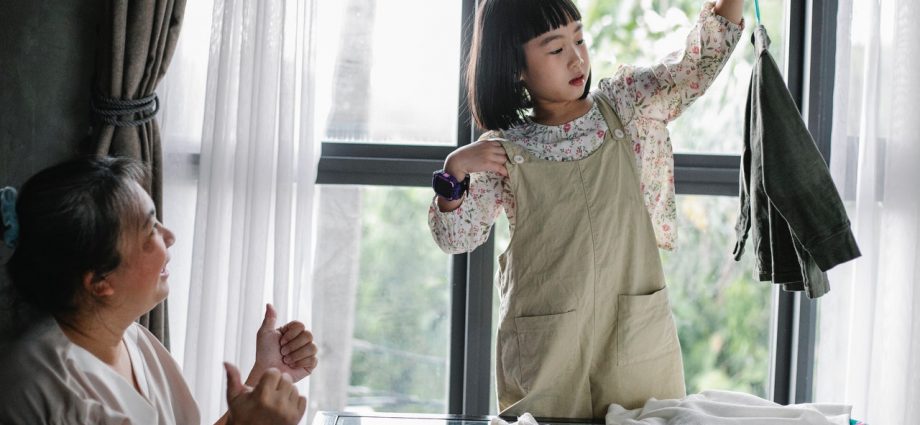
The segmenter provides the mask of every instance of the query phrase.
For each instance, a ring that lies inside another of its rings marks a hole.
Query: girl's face
[[[114,290],[111,305],[129,309],[126,313],[141,315],[152,308],[166,297],[169,291],[167,281],[169,273],[166,267],[169,260],[168,248],[175,242],[174,234],[156,219],[155,208],[152,200],[139,184],[132,183],[135,194],[135,205],[130,213],[140,215],[126,221],[126,227],[122,232],[119,249],[122,258],[119,267],[105,277]]]
[[[540,103],[572,101],[581,98],[584,93],[587,77],[590,71],[590,62],[582,31],[582,24],[578,21],[572,21],[566,25],[538,36],[525,43],[524,48],[527,66],[521,77],[535,105]]]

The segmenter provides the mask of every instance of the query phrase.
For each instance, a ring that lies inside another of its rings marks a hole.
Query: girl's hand
[[[497,139],[488,139],[478,141],[466,146],[459,148],[451,153],[447,158],[445,162],[444,169],[450,175],[461,181],[470,173],[488,171],[507,177],[508,173],[505,164],[507,161],[507,156],[504,149]]]
[[[241,383],[238,369],[230,363],[224,363],[227,374],[227,391],[226,395],[229,409],[227,423],[237,425],[266,424],[296,425],[305,412],[306,406],[306,398],[299,395],[290,375],[284,374],[273,368],[269,369],[263,374],[254,388],[247,387]]]
[[[506,167],[507,157],[504,149],[498,139],[485,139],[457,149],[447,156],[443,170],[461,182],[469,173],[486,171],[495,173],[507,179],[508,175]],[[438,195],[437,200],[438,207],[441,212],[455,211],[462,203],[464,198],[453,201],[449,201]]]
[[[264,320],[256,336],[256,355],[255,364],[246,382],[248,386],[252,386],[259,381],[263,373],[271,367],[289,375],[296,382],[311,374],[318,363],[317,355],[317,347],[314,343],[312,333],[305,329],[304,324],[298,321],[292,321],[279,328],[275,328],[276,313],[271,304],[267,304]]]

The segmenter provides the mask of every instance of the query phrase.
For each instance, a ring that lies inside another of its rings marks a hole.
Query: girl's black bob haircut
[[[488,130],[506,129],[525,121],[524,110],[532,108],[532,103],[520,78],[526,67],[524,44],[535,37],[581,19],[581,15],[572,0],[484,0],[477,13],[466,74],[469,105],[473,117],[479,127]],[[590,90],[591,76],[589,72],[582,98],[586,98]]]

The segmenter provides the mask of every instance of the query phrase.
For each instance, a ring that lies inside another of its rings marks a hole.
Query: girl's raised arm
[[[744,0],[718,0],[714,7],[714,12],[719,15],[727,19],[737,25],[741,25],[743,6]]]
[[[716,9],[717,5],[709,1],[705,4],[697,22],[687,37],[685,48],[667,56],[657,64],[649,67],[622,66],[614,78],[600,81],[599,87],[620,103],[625,102],[630,105],[619,105],[638,115],[666,122],[672,121],[706,91],[722,69],[740,39],[743,27],[740,10],[743,0],[721,0],[721,12],[731,16],[723,16]],[[732,18],[737,18],[737,23],[733,22]]]

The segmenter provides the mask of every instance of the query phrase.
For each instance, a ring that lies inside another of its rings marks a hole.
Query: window
[[[332,350],[323,354],[324,367],[331,367],[346,386],[324,386],[315,396],[314,405],[323,410],[338,409],[398,412],[442,413],[447,411],[449,329],[450,321],[450,257],[439,250],[432,248],[427,223],[427,206],[431,199],[428,188],[330,185],[322,187],[320,197],[320,228],[329,230],[321,232],[317,243],[323,253],[318,255],[318,276],[313,289],[313,303],[329,317],[320,319],[325,338],[321,346]]]
[[[735,242],[733,230],[737,212],[738,156],[742,148],[742,122],[753,57],[750,35],[753,24],[748,18],[747,27],[732,57],[707,94],[670,127],[677,158],[678,203],[681,246],[677,252],[662,254],[683,351],[688,392],[717,388],[743,391],[770,398],[772,284],[754,281],[750,255],[736,263],[730,255]],[[498,299],[494,288],[495,258],[508,244],[507,220],[502,216],[495,225],[495,238],[473,253],[454,257],[453,272],[442,266],[440,283],[467,284],[463,297],[452,296],[453,312],[465,312],[464,317],[452,316],[451,335],[429,334],[430,343],[449,340],[455,357],[459,346],[462,358],[450,358],[447,373],[436,372],[433,380],[450,388],[447,405],[425,404],[406,388],[408,378],[432,366],[420,359],[406,366],[404,380],[389,389],[409,401],[400,405],[363,403],[374,410],[495,414],[494,381],[494,346]],[[397,132],[368,136],[354,136],[359,130],[328,132],[320,167],[320,183],[333,184],[407,185],[420,187],[413,213],[404,209],[408,203],[398,206],[406,219],[427,211],[429,175],[453,148],[473,140],[464,124],[444,137],[414,137]],[[616,63],[649,64],[684,46],[685,36],[699,15],[699,1],[681,0],[648,4],[593,0],[579,0],[593,57],[595,80],[613,74]],[[773,39],[771,51],[782,62],[786,54],[787,0],[768,0],[761,2],[761,13]],[[349,402],[357,401],[358,382],[386,382],[392,371],[359,366],[358,362],[386,362],[408,352],[376,358],[364,357],[355,348]],[[440,298],[425,305],[410,305],[417,295],[407,296],[403,306],[421,317],[433,317],[451,310]],[[428,104],[424,114],[458,118],[452,122],[469,123],[464,107],[457,110],[446,103]],[[405,247],[371,254],[396,261],[409,253]],[[455,22],[471,19],[472,6],[466,1],[462,15],[454,15]],[[437,251],[425,228],[419,243]],[[361,215],[370,221],[375,213],[364,203]],[[408,188],[394,187],[376,193],[408,193]],[[454,71],[449,74],[454,92],[461,75]],[[401,5],[377,4],[376,13],[387,8],[398,9]],[[428,276],[432,268],[429,264],[418,271]],[[454,102],[463,97],[462,88],[459,96],[444,96]],[[368,319],[386,321],[391,313]],[[479,370],[464,369],[463,364],[476,364]],[[333,106],[330,118],[342,112]],[[744,16],[753,17],[752,3]],[[429,290],[423,285],[414,284],[418,291]],[[403,101],[394,98],[394,109]],[[382,306],[391,301],[374,300]],[[383,140],[388,146],[373,146]],[[490,364],[489,371],[477,365]],[[459,30],[462,26],[440,26]],[[378,338],[388,339],[382,330]],[[359,293],[358,302],[367,302]],[[376,52],[368,55],[380,59]]]
[[[457,88],[460,66],[461,4],[455,1],[451,4],[421,0],[402,0],[381,2],[367,1],[319,2],[319,33],[324,37],[318,48],[317,102],[327,107],[325,139],[329,141],[416,144],[456,145],[458,92]]]
[[[337,329],[335,353],[323,361],[336,370],[332,388],[322,385],[311,404],[317,409],[431,413],[448,413],[449,366],[451,330],[451,259],[434,245],[427,226],[427,209],[433,195],[428,187],[431,173],[468,131],[458,131],[458,113],[463,3],[447,5],[420,0],[381,2],[355,0],[344,2],[320,2],[320,32],[329,42],[318,47],[318,122],[325,122],[319,181],[322,185],[319,207],[322,218],[343,222],[342,232],[320,236],[318,246],[344,253],[319,266],[342,270],[330,279],[318,279],[313,304],[333,304],[343,306],[335,320],[347,322],[345,327],[328,323],[328,329]]]
[[[593,71],[595,79],[613,75],[619,64],[652,65],[669,53],[683,49],[688,31],[699,17],[701,1],[674,0],[647,3],[616,1],[579,0],[578,4],[582,12],[589,40]],[[681,118],[670,124],[675,151],[693,153],[739,154],[742,129],[735,111],[743,112],[753,59],[753,47],[749,40],[753,23],[753,2],[745,2],[746,29],[731,58],[707,92]],[[760,2],[762,20],[772,39],[771,50],[782,70],[784,54],[787,0],[765,0]]]
[[[336,223],[318,237],[317,284],[313,289],[315,307],[338,333],[321,345],[323,368],[332,369],[330,381],[311,381],[311,409],[366,411],[482,414],[495,413],[493,357],[497,294],[493,294],[495,256],[508,245],[507,219],[497,221],[493,239],[473,253],[454,256],[443,254],[432,241],[427,227],[430,175],[454,148],[474,141],[460,70],[469,43],[475,0],[453,2],[350,0],[342,2],[318,2],[317,122],[326,125],[317,181],[320,185],[319,219]],[[683,351],[688,393],[711,387],[739,390],[785,402],[788,390],[781,388],[790,385],[793,345],[791,296],[775,295],[771,284],[752,281],[750,257],[737,264],[731,259],[741,145],[741,125],[753,53],[750,41],[754,2],[745,2],[747,27],[734,54],[708,93],[669,128],[674,142],[681,248],[662,255]],[[632,2],[617,0],[577,0],[589,35],[595,81],[614,72],[617,63],[649,64],[683,45],[685,35],[699,13],[699,0]],[[809,28],[804,7],[785,0],[761,0],[761,15],[773,41],[771,48],[781,67],[789,67],[790,85],[802,89],[804,32],[827,19],[816,17]],[[181,195],[166,198],[167,223],[191,229],[194,209],[185,217],[172,214],[194,204],[199,147],[191,141],[166,161],[168,191]],[[187,91],[178,79],[204,79],[206,64],[181,56],[181,46],[168,78],[190,99],[203,98]],[[182,299],[171,305],[173,344],[181,364],[184,312]],[[210,2],[189,6],[187,21],[209,22]],[[163,135],[172,141],[198,138],[200,127]],[[178,241],[175,259],[191,258],[191,241]],[[197,37],[198,52],[207,50],[207,30]],[[183,106],[175,101],[161,119]],[[186,33],[202,26],[187,25]],[[799,365],[800,376],[810,370]],[[780,328],[771,334],[771,322]]]
[[[742,146],[743,117],[754,54],[750,38],[754,15],[752,2],[746,2],[745,30],[730,59],[704,96],[669,126],[677,162],[677,192],[700,194],[678,196],[679,245],[677,251],[661,253],[681,345],[688,394],[707,389],[729,389],[769,397],[770,335],[772,286],[753,279],[750,250],[739,263],[730,257],[735,241],[733,225],[737,217],[737,171],[729,172],[728,168],[737,167]],[[595,76],[611,76],[619,63],[648,65],[684,47],[686,35],[700,12],[700,3],[695,1],[668,1],[649,4],[593,0],[579,0],[579,5],[589,34]],[[772,39],[771,52],[780,62],[785,59],[787,0],[760,1],[761,15]],[[725,184],[697,183],[690,170],[704,164],[706,180],[725,172]]]
[[[735,262],[730,254],[736,239],[733,227],[738,211],[737,199],[727,197],[703,196],[678,196],[680,246],[675,252],[662,252],[662,259],[671,294],[672,309],[677,325],[683,356],[687,393],[696,393],[706,389],[720,389],[744,392],[768,398],[772,282],[756,282],[751,271],[753,259],[749,248],[740,262]]]

